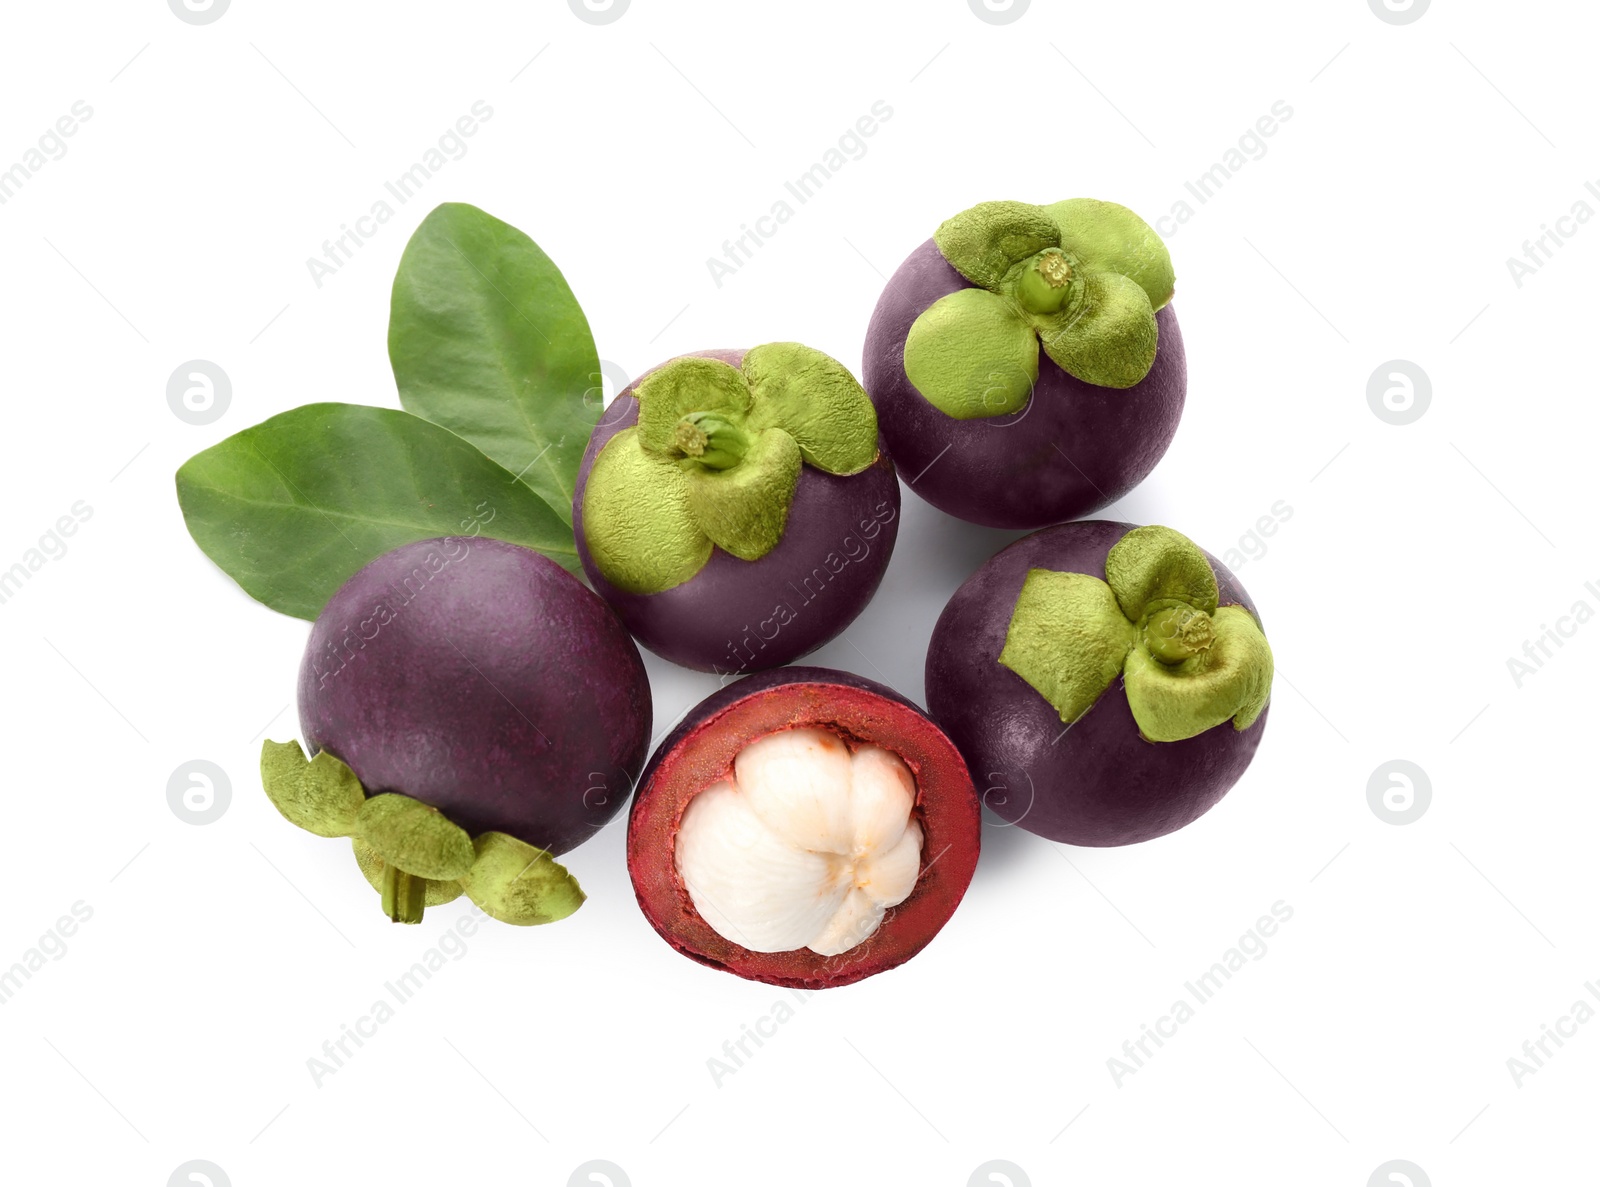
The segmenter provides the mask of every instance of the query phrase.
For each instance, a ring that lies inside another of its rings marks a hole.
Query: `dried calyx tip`
[[[677,450],[700,465],[715,470],[731,469],[742,461],[751,444],[751,437],[735,420],[719,411],[690,412],[677,422],[673,430],[673,444]]]
[[[1203,611],[1187,606],[1177,606],[1155,612],[1150,615],[1145,628],[1145,642],[1153,657],[1167,664],[1177,664],[1209,650],[1215,638],[1214,629],[1211,617]]]

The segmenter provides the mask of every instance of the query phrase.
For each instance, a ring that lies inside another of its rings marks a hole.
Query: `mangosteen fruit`
[[[547,923],[575,911],[585,896],[555,859],[602,828],[623,806],[647,756],[652,701],[642,661],[631,638],[607,604],[554,562],[522,546],[482,537],[448,537],[411,543],[370,561],[335,593],[316,619],[299,673],[299,713],[310,760],[296,742],[265,744],[261,769],[267,794],[290,821],[321,836],[350,837],[362,872],[382,894],[384,909],[396,922],[419,923],[424,909],[465,893],[494,918],[517,924]]]
[[[889,453],[922,498],[957,518],[998,528],[1036,528],[1090,514],[1122,497],[1154,469],[1176,432],[1185,399],[1186,369],[1182,338],[1171,305],[1175,278],[1167,248],[1153,229],[1124,206],[1090,199],[1070,199],[1044,207],[1013,201],[984,202],[948,220],[907,258],[889,281],[869,322],[862,371]]]
[[[1262,740],[1273,673],[1272,654],[1249,596],[1225,566],[1171,528],[1088,520],[1048,528],[1024,538],[994,556],[958,589],[935,625],[925,665],[930,712],[961,750],[985,790],[984,800],[1002,819],[1054,841],[1086,846],[1118,846],[1149,840],[1186,826],[1214,806],[1243,774]]]
[[[893,465],[881,449],[874,406],[848,369],[825,354],[796,343],[772,343],[745,350],[716,350],[675,358],[649,372],[620,392],[596,427],[582,461],[572,512],[579,556],[591,582],[645,647],[682,666],[727,675],[786,664],[834,638],[863,610],[879,584],[898,532],[899,490]]]
[[[883,685],[846,673],[821,668],[793,667],[751,675],[716,692],[694,708],[657,749],[640,782],[629,819],[628,864],[637,898],[652,926],[674,948],[700,963],[768,984],[815,989],[851,983],[906,962],[930,942],[954,912],[972,878],[979,851],[979,802],[966,766],[951,740],[915,705]]]

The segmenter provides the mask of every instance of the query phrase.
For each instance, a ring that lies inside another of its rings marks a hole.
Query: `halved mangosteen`
[[[971,881],[981,844],[978,799],[965,763],[948,737],[915,705],[882,684],[823,668],[793,667],[752,675],[715,693],[693,709],[657,750],[640,781],[629,821],[628,864],[639,904],[652,925],[675,949],[701,963],[768,984],[813,989],[848,984],[901,964],[926,946],[952,915]]]

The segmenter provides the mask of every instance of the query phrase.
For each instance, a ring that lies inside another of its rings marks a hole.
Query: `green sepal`
[[[1175,280],[1170,253],[1158,233],[1133,211],[1120,204],[1078,197],[1055,203],[1044,208],[1059,226],[1062,247],[1077,258],[1084,267],[1092,271],[1122,274],[1141,286],[1155,311],[1167,305],[1173,296]]]
[[[351,837],[353,852],[359,869],[374,890],[382,894],[384,890],[385,872],[388,864],[379,852],[357,837]],[[440,880],[424,879],[426,884],[424,905],[430,907],[446,904],[461,896],[464,892],[459,880]]]
[[[643,447],[654,454],[673,455],[677,423],[688,414],[699,411],[719,411],[735,413],[735,421],[750,409],[750,388],[740,371],[719,360],[701,357],[682,357],[662,365],[639,382],[634,393],[639,402],[638,430]]]
[[[1011,301],[981,288],[960,290],[936,300],[913,322],[904,347],[904,367],[908,379],[929,402],[946,415],[963,420],[1012,414],[1026,405],[1038,376],[1039,343],[1032,325]]]
[[[715,359],[685,356],[647,375],[636,390],[640,401],[639,424],[614,436],[599,453],[589,474],[583,505],[585,542],[599,570],[614,586],[635,594],[652,595],[688,581],[704,567],[714,545],[747,562],[761,559],[780,542],[803,463],[841,476],[861,472],[878,458],[876,413],[859,382],[842,364],[802,344],[784,342],[752,347],[739,370]]]
[[[1220,598],[1216,577],[1203,551],[1186,537],[1172,529],[1158,525],[1147,525],[1130,530],[1110,549],[1105,564],[1107,580],[1126,619],[1138,623],[1152,610],[1180,602],[1211,615],[1216,612]]]
[[[1254,724],[1269,701],[1274,669],[1271,649],[1254,615],[1239,605],[1220,606],[1217,580],[1204,553],[1184,536],[1168,528],[1152,525],[1131,530],[1110,549],[1106,562],[1107,582],[1086,574],[1031,569],[1023,580],[998,662],[1026,681],[1071,724],[1090,708],[1121,672],[1130,709],[1143,737],[1152,742],[1182,741],[1231,720],[1240,731]]]
[[[1015,201],[989,201],[980,203],[943,222],[932,237],[941,254],[963,276],[973,283],[992,290],[1000,288],[1013,268],[1046,247],[1059,246],[1061,232],[1056,220],[1042,207]]]
[[[1028,571],[1015,607],[999,662],[1027,682],[1058,710],[1062,722],[1070,724],[1087,712],[1123,670],[1125,661],[1137,638],[1137,629],[1123,616],[1108,584],[1090,575],[1036,569]]]
[[[574,913],[587,898],[574,877],[547,852],[501,832],[487,832],[474,839],[475,859],[460,883],[468,896],[491,917],[509,924],[528,926],[556,922]]]
[[[1240,606],[1227,606],[1213,614],[1214,638],[1208,650],[1175,666],[1162,663],[1140,647],[1129,654],[1125,671],[1126,696],[1142,736],[1154,742],[1180,741],[1195,736],[1231,719],[1238,731],[1253,725],[1268,702],[1273,674],[1272,652],[1254,617]]]
[[[1144,379],[1153,365],[1158,345],[1158,328],[1148,296],[1138,283],[1117,273],[1090,272],[1084,276],[1081,298],[1055,315],[1038,318],[1040,342],[1045,352],[1062,370],[1087,383],[1115,389],[1131,388]]]
[[[358,814],[366,798],[361,784],[349,767],[327,751],[321,751],[308,761],[298,741],[279,743],[269,739],[263,742],[260,767],[264,790],[276,808],[291,823],[316,835],[330,838],[348,836],[354,832]]]
[[[355,835],[390,865],[407,874],[433,881],[447,881],[462,877],[473,863],[474,854],[471,836],[433,807],[411,797],[397,793],[385,793],[366,799],[357,817]]]
[[[802,465],[801,448],[783,429],[769,428],[754,436],[741,463],[731,469],[710,469],[693,462],[683,462],[682,471],[687,487],[687,503],[695,523],[715,545],[745,561],[760,560],[781,541]]]
[[[700,571],[711,556],[712,541],[696,524],[690,510],[688,479],[673,460],[644,451],[637,428],[620,431],[601,449],[590,472],[583,502],[584,541],[601,573],[613,585],[631,594],[653,594],[683,583]]]
[[[713,469],[731,469],[742,461],[751,444],[750,435],[744,427],[730,418],[735,414],[716,411],[700,411],[687,414],[675,427],[674,451],[702,466]]]
[[[795,440],[806,463],[837,476],[855,474],[870,466],[878,457],[878,426],[874,406],[859,382],[846,366],[822,352],[792,341],[754,346],[743,357],[742,370],[754,400],[748,423],[753,429],[781,428]]]

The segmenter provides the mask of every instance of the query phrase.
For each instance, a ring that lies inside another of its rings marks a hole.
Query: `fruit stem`
[[[408,874],[391,864],[386,863],[383,876],[382,892],[382,905],[385,912],[394,923],[419,924],[423,918],[427,883],[426,879]]]
[[[1213,625],[1210,616],[1204,612],[1185,605],[1179,605],[1156,611],[1147,618],[1144,634],[1145,645],[1153,657],[1167,665],[1175,665],[1202,653],[1210,648],[1214,639]]]
[[[1055,313],[1061,309],[1071,292],[1072,268],[1065,255],[1058,249],[1051,248],[1038,253],[1024,267],[1016,283],[1016,298],[1026,311],[1041,315]]]
[[[730,469],[742,461],[750,445],[750,438],[743,428],[718,411],[691,412],[679,420],[674,430],[674,445],[683,455],[708,468],[720,470]]]

